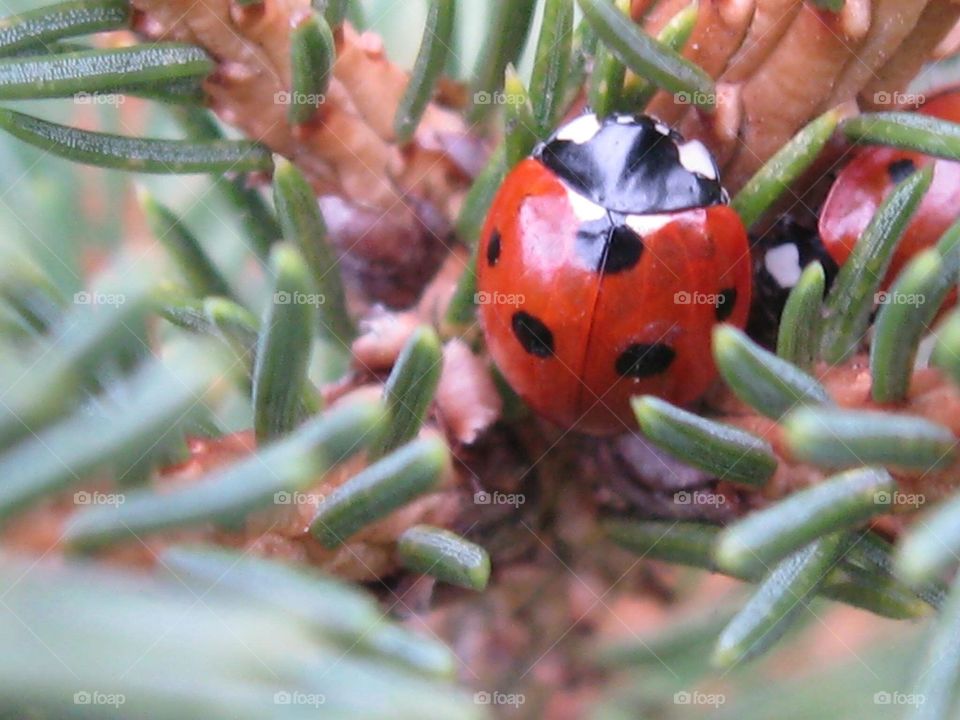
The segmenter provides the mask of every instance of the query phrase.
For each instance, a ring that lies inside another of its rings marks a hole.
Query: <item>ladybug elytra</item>
[[[629,397],[649,393],[678,404],[689,404],[702,396],[716,376],[711,350],[711,330],[720,321],[744,327],[751,299],[751,262],[746,232],[737,214],[728,206],[714,158],[698,140],[686,141],[668,126],[649,116],[618,114],[602,119],[587,113],[561,127],[509,173],[493,201],[482,232],[478,261],[479,312],[491,355],[508,382],[533,409],[559,425],[599,435],[634,428]]]

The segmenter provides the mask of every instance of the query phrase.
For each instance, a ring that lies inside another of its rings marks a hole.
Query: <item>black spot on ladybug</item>
[[[501,234],[497,229],[493,229],[487,246],[486,258],[489,266],[495,266],[499,258],[501,250]]]
[[[906,158],[889,163],[887,170],[888,174],[893,183],[898,184],[913,174],[916,170],[916,166],[911,159]]]
[[[619,375],[642,379],[664,372],[674,360],[676,354],[674,350],[666,344],[660,343],[647,344],[637,343],[630,346],[620,354],[615,363],[615,370]]]
[[[615,273],[631,269],[639,262],[644,248],[643,240],[631,227],[624,225],[618,225],[612,228],[606,247],[606,252],[602,262],[601,273]]]
[[[552,332],[542,321],[526,312],[520,311],[513,314],[511,322],[513,332],[524,349],[532,355],[543,358],[551,356],[554,351],[554,340]]]
[[[717,321],[722,322],[731,316],[737,299],[737,289],[731,287],[721,291],[717,299],[717,303],[715,313]]]
[[[668,129],[667,135],[657,129],[657,121],[647,116],[613,115],[603,119],[594,135],[584,142],[578,143],[564,138],[566,125],[534,150],[533,156],[551,170],[569,186],[609,211],[626,214],[652,214],[720,204],[724,202],[724,193],[717,177],[716,166],[709,168],[711,177],[691,170],[681,160],[682,136]],[[705,162],[713,161],[705,154]]]

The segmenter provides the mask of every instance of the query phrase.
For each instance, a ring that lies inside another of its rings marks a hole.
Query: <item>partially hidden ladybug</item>
[[[883,283],[885,290],[911,258],[922,250],[933,246],[948,227],[960,217],[960,162],[936,158],[920,153],[879,146],[872,146],[860,149],[839,174],[830,191],[820,213],[819,234],[824,247],[838,265],[843,264],[880,205],[897,184],[927,165],[934,164],[934,175],[930,186],[898,244]],[[919,113],[954,122],[960,122],[960,92],[953,91],[935,97],[918,109]]]
[[[680,405],[690,404],[704,394],[716,376],[711,349],[711,329],[720,321],[745,326],[751,299],[751,263],[747,234],[737,214],[728,206],[715,161],[700,141],[686,141],[668,126],[651,117],[622,114],[601,118],[587,113],[561,127],[509,173],[495,197],[484,226],[478,256],[479,311],[490,354],[508,382],[533,409],[559,425],[594,434],[623,432],[635,427],[628,400],[634,395],[653,394]]]

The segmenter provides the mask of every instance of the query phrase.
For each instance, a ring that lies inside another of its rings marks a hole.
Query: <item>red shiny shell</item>
[[[484,227],[478,257],[478,305],[489,351],[506,379],[524,400],[541,415],[564,427],[597,434],[629,431],[636,426],[628,403],[632,395],[653,394],[679,404],[688,404],[702,396],[716,376],[711,349],[711,329],[721,319],[743,328],[750,308],[751,266],[747,235],[737,215],[729,207],[719,205],[654,215],[630,215],[619,228],[641,240],[640,251],[611,272],[609,258],[602,273],[585,256],[578,234],[585,226],[584,209],[591,211],[589,202],[573,193],[536,159],[526,159],[509,174],[494,201]]]
[[[909,260],[919,252],[934,245],[946,229],[960,217],[960,163],[936,158],[924,154],[883,147],[869,147],[858,151],[838,176],[824,204],[819,221],[819,233],[826,249],[839,266],[843,264],[880,205],[896,185],[895,178],[908,174],[911,168],[919,169],[934,164],[934,174],[931,185],[898,245],[882,285],[886,289]],[[953,92],[939,96],[919,108],[920,113],[955,122],[960,121],[960,93]]]

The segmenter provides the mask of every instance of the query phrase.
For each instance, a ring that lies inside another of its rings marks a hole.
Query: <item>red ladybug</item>
[[[823,245],[839,266],[844,263],[879,206],[897,184],[918,169],[934,163],[934,177],[928,190],[896,249],[882,287],[887,288],[906,263],[919,252],[934,245],[943,233],[960,215],[960,162],[938,159],[921,153],[872,146],[860,150],[841,172],[832,187],[820,214],[819,231]],[[936,97],[921,107],[917,112],[954,122],[960,122],[960,92],[951,92]]]
[[[745,325],[751,298],[751,262],[746,232],[737,214],[727,206],[715,161],[700,141],[686,141],[669,127],[650,117],[619,114],[602,119],[588,113],[566,124],[509,173],[493,202],[483,230],[478,259],[478,301],[489,352],[509,383],[535,411],[562,426],[596,434],[628,431],[636,426],[628,403],[631,396],[649,393],[685,405],[701,397],[716,376],[711,350],[711,328],[719,322]]]

